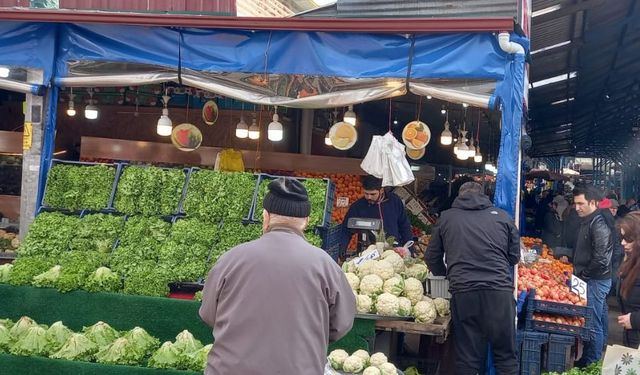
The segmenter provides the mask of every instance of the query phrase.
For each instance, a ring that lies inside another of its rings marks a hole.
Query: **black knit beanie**
[[[263,207],[268,213],[284,216],[305,218],[309,216],[311,211],[311,205],[309,201],[307,192],[303,184],[296,179],[281,177],[271,182],[268,186],[269,191],[266,195],[263,201]]]

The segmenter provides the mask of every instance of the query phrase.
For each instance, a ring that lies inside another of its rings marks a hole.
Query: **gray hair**
[[[482,194],[483,190],[481,185],[475,182],[466,182],[460,187],[459,191],[459,195],[461,195],[469,193],[478,194]]]
[[[292,217],[269,213],[270,218],[269,223],[271,225],[283,225],[287,226],[292,227],[301,231],[304,231],[307,226],[308,222],[308,218]],[[264,209],[263,216],[266,211]]]

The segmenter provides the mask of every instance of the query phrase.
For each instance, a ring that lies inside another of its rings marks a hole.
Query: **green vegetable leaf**
[[[37,216],[31,226],[25,239],[21,244],[17,251],[21,256],[32,256],[34,255],[56,257],[66,251],[71,238],[76,234],[80,220],[77,216],[72,216],[54,212],[43,212]]]
[[[116,171],[113,166],[101,165],[90,166],[63,164],[57,164],[52,167],[48,174],[46,193],[44,199],[44,204],[49,207],[76,210],[86,209],[97,210],[107,208],[111,194]]]
[[[201,170],[192,172],[184,204],[184,210],[190,216],[198,217],[213,224],[221,219],[226,219],[239,221],[248,215],[250,210],[256,183],[256,175],[240,172],[222,172],[206,170]]]
[[[94,355],[98,350],[98,346],[92,341],[84,335],[77,333],[72,333],[61,348],[49,357],[56,359],[62,359],[76,361],[91,361]]]
[[[120,178],[115,199],[115,208],[120,212],[128,214],[159,215],[168,215],[175,214],[178,209],[178,205],[182,192],[185,180],[185,174],[183,170],[179,169],[166,169],[154,167],[132,166],[126,166]]]

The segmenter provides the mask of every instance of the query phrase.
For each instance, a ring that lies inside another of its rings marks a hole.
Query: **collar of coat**
[[[276,224],[271,226],[267,229],[265,234],[271,232],[286,232],[290,233],[295,234],[303,238],[305,238],[303,232],[294,227],[288,226],[284,224]]]

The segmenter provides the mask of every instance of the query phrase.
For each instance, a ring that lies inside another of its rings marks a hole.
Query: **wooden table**
[[[418,323],[409,321],[379,320],[376,321],[376,330],[414,334],[429,336],[435,336],[438,343],[443,343],[446,341],[450,331],[451,323],[451,319],[450,315],[445,317],[438,317],[434,323],[430,324]]]

